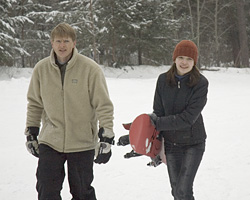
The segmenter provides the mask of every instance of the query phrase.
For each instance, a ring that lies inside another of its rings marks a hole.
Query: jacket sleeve
[[[39,77],[38,72],[36,66],[33,71],[33,72],[29,86],[27,96],[28,103],[27,108],[27,114],[26,123],[26,127],[40,127],[41,118],[43,111],[43,106],[42,99],[40,95],[40,88]]]
[[[160,76],[157,81],[155,92],[154,101],[153,109],[155,114],[159,117],[164,116],[165,114],[164,109],[163,107],[161,97],[162,99],[161,94],[161,87],[162,87],[160,83],[161,83],[160,78]]]
[[[189,100],[188,104],[183,112],[179,114],[160,117],[157,118],[156,126],[158,131],[178,130],[182,129],[189,128],[194,124],[200,115],[203,109],[206,104],[207,100],[208,86],[208,82],[206,78],[202,77],[199,83],[195,86],[192,94]]]
[[[89,90],[90,95],[91,103],[94,108],[96,112],[97,118],[99,122],[99,127],[104,127],[105,131],[104,137],[108,137],[110,138],[114,137],[113,128],[113,105],[110,99],[106,81],[103,73],[101,69],[99,67],[91,74],[90,79],[90,86]]]

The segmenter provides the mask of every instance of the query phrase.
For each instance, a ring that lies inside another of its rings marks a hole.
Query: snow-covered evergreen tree
[[[42,0],[0,0],[0,66],[34,67],[35,63],[41,59],[49,55],[51,49],[50,44],[50,32],[58,23],[67,22],[77,29],[77,47],[80,52],[91,57],[101,64],[112,66],[146,64],[159,65],[172,63],[171,54],[177,42],[184,39],[190,39],[197,43],[199,49],[201,66],[220,65],[223,63],[230,66],[234,65],[240,67],[241,60],[240,49],[239,28],[237,19],[240,12],[237,13],[236,4],[234,0],[193,1],[187,0],[184,4],[183,1],[165,0],[57,0],[46,1]],[[240,1],[243,3],[241,7],[245,7],[246,23],[250,18],[250,13],[246,12],[250,5],[250,1]],[[245,31],[249,39],[249,22],[240,26]],[[242,43],[250,45],[250,41],[246,38]]]
[[[110,1],[100,0],[99,6],[101,11],[98,15],[99,21],[99,26],[102,31],[100,34],[100,41],[102,45],[101,47],[107,56],[108,63],[128,64],[132,63],[135,64],[135,60],[137,60],[136,64],[157,64],[157,65],[166,63],[168,57],[167,52],[169,46],[173,45],[173,41],[172,32],[177,30],[179,27],[178,20],[172,19],[172,15],[173,5],[171,0],[166,2],[159,0],[155,1],[149,0],[130,0],[124,1],[108,0]],[[131,60],[133,57],[136,59]]]
[[[60,3],[61,10],[64,11],[64,21],[70,24],[76,29],[77,33],[77,47],[79,51],[80,52],[88,56],[93,58],[94,60],[99,61],[99,56],[97,38],[97,34],[99,31],[96,26],[97,18],[95,13],[97,12],[96,5],[98,2],[98,0],[67,0],[69,1],[64,1]]]
[[[2,65],[11,66],[15,64],[15,56],[14,56],[17,51],[22,52],[24,52],[20,44],[20,42],[16,36],[15,24],[21,19],[12,14],[12,8],[13,4],[17,1],[13,0],[0,0],[0,65]]]

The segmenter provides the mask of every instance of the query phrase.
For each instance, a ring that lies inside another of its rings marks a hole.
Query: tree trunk
[[[240,68],[240,47],[238,37],[239,39],[237,31],[234,30],[236,29],[232,29],[230,32],[231,43],[232,47],[233,60],[234,64],[235,67]]]
[[[142,65],[142,54],[140,41],[141,39],[141,29],[139,29],[138,32],[138,40],[139,38],[138,43],[138,65]]]
[[[97,59],[97,55],[96,42],[96,37],[95,33],[94,20],[93,13],[92,4],[92,0],[90,0],[90,10],[91,24],[93,39],[93,60],[97,61],[98,62],[100,61]]]
[[[215,0],[215,8],[214,21],[215,37],[215,61],[217,66],[219,67],[220,64],[219,59],[219,43],[218,28],[218,0]]]
[[[116,50],[116,44],[115,31],[115,27],[114,23],[114,22],[110,24],[112,24],[112,28],[111,32],[112,36],[112,67],[117,67],[115,66],[119,63],[117,63]],[[111,7],[112,13],[113,18],[114,16],[114,6],[112,3],[112,9]]]
[[[239,33],[240,49],[241,67],[249,67],[249,56],[248,39],[246,29],[246,21],[244,8],[244,4],[243,0],[235,0],[237,6],[237,10],[238,26]]]
[[[191,34],[192,40],[193,40],[195,36],[194,35],[194,25],[192,11],[191,7],[190,0],[188,0],[188,5],[190,17],[190,21],[191,25],[190,23],[191,27]]]

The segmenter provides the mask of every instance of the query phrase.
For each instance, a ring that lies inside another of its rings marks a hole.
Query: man
[[[74,29],[69,25],[65,23],[61,23],[54,28],[51,33],[51,40],[52,50],[50,56],[41,60],[34,68],[27,95],[28,102],[27,111],[26,131],[27,139],[26,145],[29,152],[39,158],[37,173],[37,188],[39,200],[61,200],[60,194],[65,175],[64,166],[66,160],[68,167],[68,178],[72,200],[96,200],[95,191],[91,184],[93,180],[93,161],[100,164],[108,162],[111,155],[111,145],[114,139],[113,126],[113,105],[109,97],[106,81],[101,68],[92,60],[78,53],[76,46],[76,34]],[[40,133],[39,132],[41,120],[42,126]],[[96,159],[94,160],[95,150],[96,149]],[[99,123],[99,132],[96,124]],[[98,135],[100,139],[98,143]]]

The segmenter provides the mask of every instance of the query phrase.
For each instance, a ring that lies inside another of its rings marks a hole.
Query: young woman
[[[194,200],[193,191],[193,182],[205,149],[206,134],[201,113],[207,101],[208,83],[207,79],[201,74],[196,66],[198,55],[198,50],[196,45],[192,41],[184,40],[177,44],[173,53],[173,64],[169,71],[160,75],[158,79],[155,94],[153,107],[155,111],[151,115],[158,131],[160,131],[164,139],[167,164],[171,187],[172,187],[172,194],[175,200]]]

